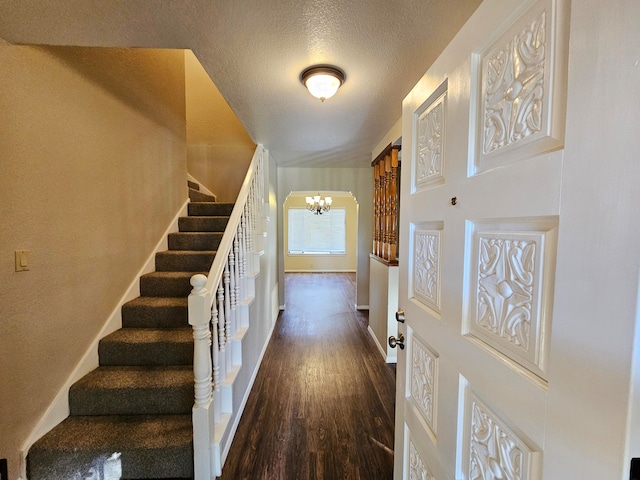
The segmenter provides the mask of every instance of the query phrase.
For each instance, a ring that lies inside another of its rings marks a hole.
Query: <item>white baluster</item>
[[[264,213],[263,208],[264,210],[265,194],[265,182],[264,165],[265,161],[264,156],[261,152],[260,158],[258,164],[258,178],[260,190],[259,197],[260,214],[261,222],[264,218]],[[261,226],[261,231],[264,231],[264,226]]]
[[[238,294],[237,299],[238,303],[243,303],[247,298],[245,294],[246,293],[245,282],[245,264],[243,263],[245,258],[244,253],[244,241],[245,235],[244,230],[242,225],[242,221],[240,221],[238,227],[238,232],[237,236],[238,244],[237,258],[238,274]]]
[[[238,305],[241,301],[240,292],[240,273],[241,267],[239,262],[240,258],[239,240],[238,236],[241,234],[241,230],[239,228],[234,239],[234,243],[233,247],[234,251],[234,255],[237,261],[233,272],[234,276],[232,278],[232,308],[234,312],[234,329],[238,330]]]
[[[243,224],[243,229],[245,233],[246,248],[247,252],[246,264],[245,268],[248,268],[249,275],[253,275],[254,271],[252,263],[252,255],[253,251],[252,244],[252,234],[250,224],[250,214],[248,204],[245,207],[245,214],[242,218]]]
[[[229,282],[229,310],[230,314],[228,320],[230,331],[232,332],[231,337],[234,339],[237,331],[235,315],[236,315],[235,309],[236,305],[235,290],[235,271],[237,267],[236,257],[232,246],[228,256],[228,264],[229,268],[228,272]]]
[[[212,354],[213,387],[213,397],[214,419],[214,423],[219,423],[221,419],[220,387],[220,366],[219,353],[218,330],[218,315],[217,302],[214,300],[211,304],[211,316],[212,344],[211,348]]]
[[[220,372],[220,382],[225,382],[226,380],[227,367],[226,356],[226,343],[227,341],[225,331],[226,326],[225,321],[224,294],[223,280],[221,279],[218,286],[217,295],[218,306],[219,324],[219,348],[220,356],[219,354]]]
[[[232,347],[231,343],[233,339],[231,328],[231,318],[232,314],[231,310],[230,293],[230,283],[229,260],[228,258],[224,268],[224,305],[225,313],[226,331],[227,335],[226,340],[226,366],[227,372],[230,372],[232,368]]]

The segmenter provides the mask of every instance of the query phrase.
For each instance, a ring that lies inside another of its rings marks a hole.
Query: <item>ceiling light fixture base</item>
[[[346,80],[346,75],[342,70],[334,66],[328,65],[315,65],[303,70],[300,76],[300,81],[309,91],[313,96],[319,99],[323,102],[327,99],[333,96]]]

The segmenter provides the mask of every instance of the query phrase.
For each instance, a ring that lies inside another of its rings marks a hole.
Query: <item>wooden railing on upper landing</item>
[[[201,480],[214,478],[221,473],[219,455],[214,442],[216,425],[220,423],[224,407],[220,389],[236,360],[233,342],[239,330],[250,327],[249,305],[255,294],[254,274],[259,268],[259,259],[256,253],[259,237],[262,232],[265,176],[264,170],[267,153],[260,144],[256,150],[208,275],[197,274],[190,279],[193,289],[188,300],[189,322],[193,327],[195,399],[193,410],[194,448],[194,479]]]
[[[389,145],[372,163],[374,170],[374,224],[372,254],[391,264],[397,263],[398,247],[398,229],[400,165],[399,156],[400,146]]]

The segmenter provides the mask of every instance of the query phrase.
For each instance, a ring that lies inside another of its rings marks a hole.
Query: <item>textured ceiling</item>
[[[0,37],[12,43],[27,44],[166,48],[191,48],[255,142],[264,144],[280,166],[368,166],[372,149],[400,117],[402,100],[479,4],[480,0],[124,0],[0,0]],[[299,74],[306,67],[319,63],[336,65],[346,72],[347,80],[336,96],[323,103],[308,94],[299,81]]]

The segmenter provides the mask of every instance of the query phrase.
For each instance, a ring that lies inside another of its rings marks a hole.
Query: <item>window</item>
[[[334,208],[320,215],[316,215],[304,208],[288,208],[288,254],[345,254],[346,242],[346,208]]]

